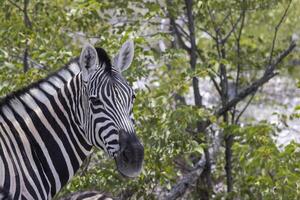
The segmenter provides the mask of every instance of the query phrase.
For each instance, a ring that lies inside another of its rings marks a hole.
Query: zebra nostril
[[[126,151],[125,149],[122,153],[122,157],[124,162],[129,162],[129,158],[126,153]]]
[[[119,141],[120,149],[120,153],[124,151],[126,149],[128,142],[129,138],[129,134],[126,134],[125,130],[121,129],[119,132]]]
[[[119,133],[119,138],[120,150],[118,155],[115,159],[117,166],[119,172],[123,175],[127,177],[135,177],[141,172],[144,156],[144,150],[142,145],[139,141],[135,134],[136,133],[130,133],[123,131],[125,130],[120,130]]]

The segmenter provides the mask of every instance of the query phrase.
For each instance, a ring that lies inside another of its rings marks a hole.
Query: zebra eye
[[[136,124],[135,119],[131,118],[132,123],[135,125]]]
[[[90,97],[89,100],[93,103],[91,104],[98,105],[102,105],[102,104],[101,100],[97,97]]]
[[[133,94],[132,97],[133,100],[137,99],[136,98],[135,94]]]

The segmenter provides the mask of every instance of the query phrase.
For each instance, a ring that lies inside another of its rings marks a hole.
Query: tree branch
[[[277,25],[276,25],[274,34],[272,44],[270,55],[269,60],[269,65],[271,65],[273,57],[273,54],[274,50],[277,37],[278,30],[287,14],[289,8],[291,4],[292,0],[290,0],[287,7],[286,8],[283,15],[282,16],[280,20]]]
[[[30,62],[33,67],[33,68],[42,69],[47,69],[47,67],[39,63],[32,59],[33,58],[28,57],[28,61]],[[23,61],[24,57],[15,55],[10,55],[11,57],[16,58]]]
[[[231,15],[231,10],[229,10],[228,14],[225,16],[221,22],[221,24],[220,22],[217,28],[219,30],[220,30],[227,20]]]
[[[204,170],[206,164],[206,160],[204,155],[203,155],[199,162],[198,161],[197,165],[194,170],[183,177],[173,186],[171,190],[166,196],[164,199],[167,200],[174,200],[182,196],[191,185],[195,184],[195,183],[201,175]]]
[[[193,0],[185,0],[186,9],[186,13],[188,21],[188,27],[190,39],[191,46],[190,51],[190,65],[192,70],[194,71],[196,70],[197,56],[197,48],[195,36],[195,29],[193,11]],[[205,171],[204,176],[208,190],[208,194],[212,188],[211,171],[210,155],[209,154],[208,148],[204,148],[205,166]],[[193,83],[194,97],[196,106],[200,107],[204,106],[202,104],[202,97],[200,93],[199,83],[197,77],[193,77]],[[202,129],[203,130],[204,123],[202,121],[198,121],[197,124],[197,129],[200,134]],[[202,169],[201,171],[200,175],[202,173]],[[206,134],[205,132],[205,136],[207,136]],[[207,143],[207,138],[206,141]]]
[[[178,24],[177,24],[175,20],[175,24],[178,29],[180,29],[180,32],[183,34],[181,35],[187,39],[189,38],[189,36],[187,32]]]
[[[27,8],[28,8],[29,0],[24,0],[24,6],[23,10],[24,16],[24,23],[26,27],[30,29],[32,26],[32,24],[28,15]]]
[[[196,169],[185,176],[176,184],[172,187],[171,191],[167,194],[165,199],[168,200],[174,200],[183,195],[190,186],[193,185],[200,176],[205,168],[206,160],[205,156],[202,156],[201,160],[200,160]],[[230,101],[224,106],[216,111],[215,114],[219,117],[236,105],[242,100],[249,95],[254,93],[260,87],[272,78],[278,74],[271,71],[269,73],[265,73],[261,78],[255,81],[249,86],[241,91],[237,96]],[[291,53],[294,48],[296,47],[296,44],[293,40],[288,47],[288,48],[281,52],[272,64],[274,66],[273,69],[290,53]],[[208,127],[211,123],[211,121],[206,121],[203,125],[204,129]]]
[[[240,28],[238,32],[237,39],[236,37],[237,49],[237,55],[238,59],[237,68],[236,83],[235,92],[237,95],[238,91],[240,78],[241,64],[241,49],[240,42],[242,34],[242,29],[243,31],[245,19],[246,9],[244,9],[242,13],[242,19]]]
[[[191,44],[190,53],[189,51],[190,57],[190,65],[192,70],[195,70],[196,68],[197,56],[197,50],[195,36],[194,23],[194,19],[192,11],[192,7],[193,5],[192,0],[185,0],[186,9],[188,20],[189,38]],[[193,77],[193,83],[194,97],[196,106],[202,107],[202,97],[200,93],[199,84],[197,77]]]
[[[233,25],[231,29],[225,36],[221,41],[222,44],[226,43],[226,42],[231,35],[235,30],[237,26],[243,17],[243,15],[244,11],[242,11],[239,17],[235,23]]]
[[[23,66],[24,72],[28,71],[29,67],[28,61],[29,51],[28,53],[29,49],[29,41],[27,37],[27,35],[26,33],[25,47],[23,59]],[[24,23],[26,28],[30,29],[32,28],[32,24],[30,20],[27,12],[29,10],[27,10],[29,2],[29,0],[24,0],[23,15],[24,13]]]
[[[203,31],[205,33],[211,37],[212,39],[216,40],[216,38],[213,34],[212,36],[212,32],[211,34],[207,29],[200,27],[199,26],[199,30]]]
[[[217,82],[214,78],[212,74],[210,74],[210,77],[217,91],[220,96],[222,95],[222,92]]]
[[[11,0],[8,0],[9,4],[10,3],[16,7],[21,11],[24,12],[22,8],[17,4]]]
[[[255,91],[251,96],[249,100],[239,114],[236,119],[235,122],[237,124],[239,120],[242,115],[246,110],[252,101],[256,93]]]
[[[190,50],[191,49],[187,46],[182,38],[182,36],[180,32],[177,27],[176,22],[175,24],[175,20],[174,18],[170,16],[170,23],[173,28],[174,31],[179,43],[182,48],[189,52]]]
[[[26,39],[25,48],[23,56],[23,68],[24,72],[27,72],[29,70],[28,57],[28,50],[29,48],[28,43],[28,39]]]
[[[237,36],[234,32],[235,40],[236,38],[236,43],[237,49],[236,47],[237,65],[237,69],[235,81],[235,94],[237,94],[239,90],[240,84],[240,80],[241,70],[242,65],[241,64],[242,59],[241,58],[241,47],[240,42],[242,34],[242,33],[244,26],[246,14],[246,10],[247,9],[243,8],[242,15],[241,24],[238,31]],[[235,120],[235,118],[236,110],[234,106],[231,118],[232,122],[233,124]],[[233,25],[233,22],[232,23]]]
[[[249,86],[247,87],[237,94],[237,96],[231,100],[224,106],[216,111],[215,114],[218,116],[220,116],[229,110],[238,103],[246,97],[254,92],[261,86],[267,82],[272,78],[278,74],[279,73],[274,73],[274,70],[277,65],[282,62],[282,61],[296,46],[296,44],[293,40],[288,47],[288,48],[281,52],[275,60],[267,69],[274,69],[272,70],[266,70],[263,76],[259,79],[255,81]]]

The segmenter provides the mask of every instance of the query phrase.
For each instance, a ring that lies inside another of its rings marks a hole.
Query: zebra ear
[[[90,44],[86,44],[83,48],[80,55],[79,62],[82,73],[82,79],[84,82],[88,82],[90,76],[96,69],[99,64],[99,62],[97,52],[95,48],[91,45]]]
[[[127,40],[122,46],[118,54],[114,57],[113,62],[113,66],[115,67],[121,72],[127,69],[130,65],[133,59],[134,53],[134,44],[132,40]]]

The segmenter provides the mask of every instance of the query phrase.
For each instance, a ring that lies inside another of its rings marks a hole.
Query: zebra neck
[[[9,174],[15,174],[16,179],[10,179],[15,184],[10,184],[9,192],[14,195],[18,189],[22,192],[31,194],[26,187],[31,184],[31,188],[37,188],[36,196],[30,196],[34,199],[45,199],[42,197],[48,197],[53,196],[71,179],[86,157],[90,153],[91,147],[87,142],[84,135],[76,113],[76,106],[80,100],[78,98],[78,89],[80,85],[78,73],[79,65],[75,63],[59,72],[13,96],[5,104],[0,107],[0,147],[6,148],[6,154],[0,156],[5,157],[15,157],[11,162],[12,169],[4,169],[4,175],[0,173],[0,185],[6,181],[4,178],[9,179]],[[28,182],[21,182],[26,180]]]

